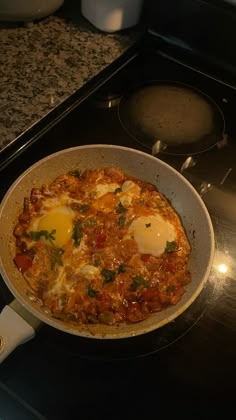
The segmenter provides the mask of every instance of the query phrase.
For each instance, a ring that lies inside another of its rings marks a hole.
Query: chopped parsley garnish
[[[101,272],[101,273],[104,278],[104,283],[108,283],[114,281],[115,277],[115,271],[106,269],[102,269]]]
[[[172,253],[177,251],[178,249],[178,244],[174,241],[170,242],[168,241],[166,242],[165,253]]]
[[[79,211],[81,212],[85,212],[89,210],[90,208],[91,207],[87,204],[82,204],[84,205],[79,206]]]
[[[118,268],[117,273],[118,271],[118,274],[125,272],[126,272],[128,265],[123,263],[121,263]]]
[[[128,210],[121,204],[123,203],[119,202],[117,208],[116,209],[116,213],[119,213],[117,214],[125,212]]]
[[[51,241],[55,240],[55,236],[56,230],[54,229],[50,232],[49,232],[46,230],[34,231],[30,231],[29,235],[27,234],[25,234],[25,236],[29,236],[33,241],[39,241],[41,237],[43,237],[47,240]]]
[[[119,226],[122,227],[124,226],[126,219],[126,217],[124,216],[120,216],[118,222]]]
[[[81,221],[79,220],[77,220],[75,224],[73,229],[72,238],[76,247],[80,245],[81,240],[83,236],[83,233],[81,225]]]
[[[170,285],[166,287],[166,291],[167,293],[171,293],[175,292],[176,288],[176,286],[174,285]]]
[[[46,246],[46,250],[48,255],[50,259],[50,266],[51,270],[53,270],[55,269],[55,265],[57,264],[61,266],[63,266],[63,261],[61,257],[64,252],[64,249],[62,248],[57,248],[54,246],[52,247]]]
[[[96,225],[97,223],[97,221],[95,217],[90,217],[84,221],[83,224],[84,227],[91,227]]]
[[[143,276],[138,275],[134,277],[131,285],[131,289],[136,290],[136,288],[142,285],[146,287],[150,287],[150,286],[149,282],[142,277]]]
[[[145,201],[142,197],[139,201],[139,203],[144,204],[145,204]]]
[[[147,223],[146,225],[145,223],[146,228],[147,228],[151,227],[151,223]]]
[[[121,188],[116,188],[114,192],[114,194],[122,193],[120,192],[122,191]]]
[[[93,289],[92,285],[90,283],[88,286],[87,292],[88,296],[93,298],[97,296],[98,292],[97,290]]]

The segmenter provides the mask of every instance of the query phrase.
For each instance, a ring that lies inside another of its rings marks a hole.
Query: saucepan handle
[[[35,317],[28,312],[17,300],[13,300],[11,304],[5,306],[0,314],[0,363],[18,346],[28,341],[34,337],[36,329],[40,326],[41,322]]]

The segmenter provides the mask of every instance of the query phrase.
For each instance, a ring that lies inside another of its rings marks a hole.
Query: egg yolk
[[[165,250],[167,241],[171,242],[175,240],[175,232],[174,228],[172,224],[165,220],[159,215],[153,215],[149,216],[142,216],[138,218],[133,221],[129,228],[129,235],[134,238],[137,243],[139,252],[143,254],[150,254],[154,256],[160,256]]]
[[[55,239],[53,242],[55,246],[60,247],[66,244],[69,239],[71,238],[73,225],[72,222],[73,212],[70,208],[60,207],[51,211],[41,218],[38,224],[38,230],[47,230],[48,232],[52,232],[52,230],[56,230],[54,235]]]

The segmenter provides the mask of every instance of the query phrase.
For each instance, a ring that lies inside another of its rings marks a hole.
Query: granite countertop
[[[130,30],[109,34],[100,32],[80,16],[75,22],[56,15],[54,15],[26,26],[0,28],[0,149],[2,150],[33,125],[50,112],[122,54],[125,50],[133,44],[137,38],[137,32]]]

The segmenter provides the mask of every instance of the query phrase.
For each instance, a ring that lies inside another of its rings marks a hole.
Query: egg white
[[[120,200],[122,204],[124,207],[128,207],[132,204],[132,200],[137,197],[140,196],[140,192],[141,190],[139,186],[135,183],[132,181],[128,180],[124,182],[121,188]]]
[[[141,216],[133,220],[133,221],[129,227],[128,232],[127,238],[133,238],[136,242],[138,246],[138,249],[141,254],[150,254],[157,257],[164,253],[166,246],[167,242],[171,242],[176,240],[176,234],[174,226],[170,222],[165,220],[160,214],[154,214],[156,215],[145,216]]]
[[[96,198],[99,198],[106,194],[110,192],[114,192],[116,189],[120,187],[119,184],[115,183],[99,183],[95,186]]]

